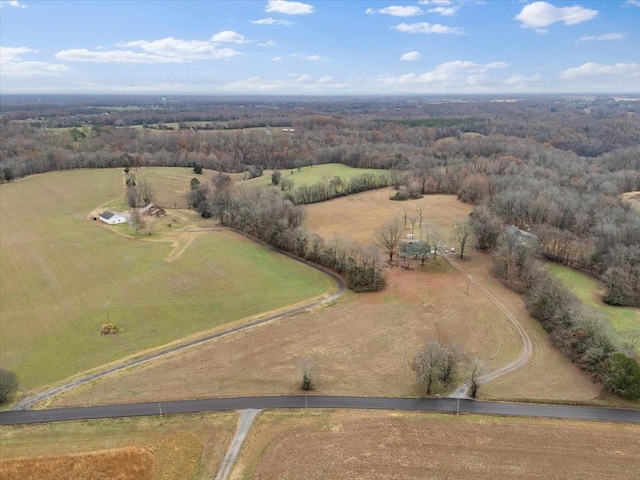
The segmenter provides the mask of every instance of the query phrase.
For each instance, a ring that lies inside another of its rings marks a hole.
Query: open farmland
[[[283,394],[298,391],[303,359],[309,359],[316,365],[319,391],[324,394],[391,396],[419,395],[410,366],[412,355],[428,341],[457,342],[466,350],[485,361],[489,370],[501,367],[519,357],[522,346],[519,336],[499,308],[486,297],[473,290],[467,295],[467,278],[442,259],[412,270],[390,269],[386,290],[365,294],[347,293],[334,304],[228,337],[84,386],[52,400],[51,406],[73,406],[90,404],[136,402],[215,396]],[[521,298],[494,279],[487,269],[488,259],[474,253],[474,259],[464,263],[524,324],[534,343],[534,358],[522,369],[483,386],[479,394],[497,398],[559,399],[591,403],[601,392],[587,376],[554,349],[539,324],[527,315]],[[420,201],[431,220],[444,227],[471,208],[451,196],[428,196],[418,201],[394,202],[388,200],[389,190],[373,191],[305,207],[310,213],[307,223],[316,231],[323,231],[318,217],[333,219],[329,227],[349,232],[345,236],[372,240],[375,228],[394,216],[397,208],[411,208]],[[368,214],[367,204],[378,216]]]
[[[255,479],[386,478],[418,479],[431,478],[463,478],[486,479],[507,478],[590,479],[637,479],[640,465],[640,427],[634,425],[542,419],[442,415],[401,412],[354,411],[283,412],[263,412],[258,418],[230,477],[235,480],[249,478]]]
[[[237,413],[223,413],[192,415],[176,415],[160,418],[131,418],[8,427],[0,427],[0,477],[4,480],[30,480],[71,478],[91,480],[103,478],[126,480],[179,480],[201,478],[213,478],[218,470],[234,431]]]
[[[614,330],[622,341],[631,341],[633,336],[637,336],[635,348],[636,352],[640,355],[640,309],[636,309],[629,307],[621,307],[608,305],[602,302],[601,298],[603,294],[604,288],[599,281],[594,278],[570,268],[556,264],[550,264],[548,267],[551,274],[562,281],[568,289],[584,303],[602,313],[609,321]]]
[[[293,169],[281,170],[282,180],[286,179],[294,181],[293,190],[302,185],[313,185],[326,180],[330,180],[336,177],[340,177],[345,184],[350,179],[356,176],[364,174],[381,174],[388,175],[389,171],[378,169],[363,169],[350,167],[342,164],[332,163],[334,164],[327,164],[303,167],[299,170],[296,168]],[[241,185],[254,186],[264,186],[271,185],[271,175],[272,171],[266,170],[262,176],[242,182]]]
[[[302,301],[325,292],[332,283],[326,276],[229,231],[186,232],[184,241],[176,232],[164,242],[140,241],[120,235],[102,223],[87,221],[87,212],[122,194],[122,172],[118,169],[48,173],[1,186],[0,225],[0,315],[2,322],[0,349],[2,367],[17,372],[23,389],[33,389],[131,354],[225,324]],[[115,323],[121,329],[118,335],[100,336],[100,325],[108,322]]]
[[[308,228],[328,240],[335,237],[348,239],[362,243],[374,243],[376,231],[382,228],[385,224],[402,215],[406,211],[410,214],[415,214],[417,208],[422,208],[424,213],[424,219],[435,223],[439,228],[445,244],[451,236],[452,227],[457,219],[467,217],[472,210],[474,206],[457,201],[454,195],[429,195],[417,200],[405,201],[391,201],[390,197],[395,194],[395,190],[391,188],[384,188],[361,193],[325,202],[305,206],[308,213],[308,218],[305,223]]]

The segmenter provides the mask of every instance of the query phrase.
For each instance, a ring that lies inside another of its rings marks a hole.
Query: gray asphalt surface
[[[421,399],[398,398],[298,395],[292,396],[241,397],[149,403],[114,405],[44,410],[15,410],[0,412],[0,425],[45,423],[62,421],[143,416],[230,410],[289,408],[374,409],[465,413],[592,420],[634,423],[640,424],[640,410],[633,410],[589,407],[479,401],[449,398]]]

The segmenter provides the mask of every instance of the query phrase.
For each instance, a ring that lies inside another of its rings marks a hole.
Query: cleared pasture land
[[[542,419],[411,413],[405,412],[348,411],[292,412],[266,411],[258,418],[230,477],[236,479],[396,478],[409,479],[440,478],[468,478],[492,480],[498,478],[591,479],[637,479],[640,471],[640,427],[634,425]]]
[[[237,412],[208,414],[102,420],[8,427],[0,427],[0,477],[4,480],[39,480],[45,478],[59,479],[66,478],[94,480],[100,478],[127,480],[151,479],[178,480],[214,477],[225,454],[235,428]]]
[[[551,274],[563,282],[566,287],[584,303],[602,313],[609,321],[614,330],[622,341],[630,341],[633,334],[640,335],[640,309],[636,309],[629,307],[618,307],[604,304],[601,299],[604,292],[604,288],[598,280],[585,274],[564,266],[556,264],[549,264],[548,267]],[[640,340],[635,348],[637,353],[640,354]]]
[[[114,169],[56,172],[32,177],[0,187],[0,315],[1,320],[0,357],[2,367],[16,372],[24,389],[36,388],[131,354],[231,322],[306,300],[330,289],[331,281],[320,273],[228,231],[189,233],[190,239],[179,256],[175,256],[175,239],[164,242],[145,242],[121,236],[99,222],[88,221],[86,215],[95,206],[122,195],[122,170]],[[100,336],[100,324],[114,322],[121,328],[117,336]]]
[[[280,171],[282,175],[282,180],[286,179],[294,181],[294,190],[302,185],[313,185],[326,180],[330,180],[336,177],[340,177],[345,183],[352,178],[364,174],[381,174],[388,175],[388,170],[376,169],[363,169],[350,167],[342,164],[333,163],[320,165],[308,166],[304,167],[299,170],[295,168]],[[266,170],[262,176],[241,182],[240,185],[255,186],[266,186],[271,185],[271,170]]]
[[[385,396],[413,396],[419,394],[410,365],[413,354],[428,341],[457,342],[466,350],[485,361],[489,370],[504,365],[518,357],[522,347],[518,334],[495,304],[473,290],[467,295],[467,278],[442,260],[411,270],[389,269],[387,288],[381,292],[364,294],[347,293],[333,305],[250,330],[96,382],[53,399],[49,406],[67,406],[148,401],[215,396],[283,394],[299,391],[302,360],[310,359],[316,366],[319,392],[325,394]],[[553,348],[539,324],[527,315],[520,297],[503,286],[488,273],[487,258],[475,253],[473,259],[464,263],[524,323],[534,343],[534,358],[522,369],[481,387],[480,395],[495,398],[559,399],[593,403],[601,391],[588,377]],[[325,235],[322,222],[328,222],[328,231],[341,230],[347,233],[342,236],[364,241],[373,239],[373,231],[395,215],[398,208],[415,208],[415,202],[388,201],[389,190],[364,193],[305,207],[310,213],[307,223]],[[429,196],[420,200],[428,218],[444,227],[471,209],[451,196]]]
[[[361,193],[320,203],[304,206],[309,215],[304,225],[329,241],[335,237],[348,239],[361,243],[374,243],[376,232],[396,217],[402,218],[404,212],[415,214],[417,208],[423,208],[424,221],[431,221],[439,227],[444,241],[448,241],[451,236],[453,224],[457,219],[467,217],[472,210],[474,206],[457,201],[454,195],[430,195],[419,199],[407,201],[391,201],[390,197],[397,192],[392,188],[385,188]]]

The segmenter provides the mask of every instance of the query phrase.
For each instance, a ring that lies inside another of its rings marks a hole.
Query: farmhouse
[[[166,213],[165,209],[150,202],[148,205],[138,211],[141,216],[156,217],[165,217]]]
[[[402,258],[420,258],[424,256],[432,253],[432,247],[424,242],[422,241],[414,241],[416,242],[402,243],[400,245],[399,256]]]
[[[108,224],[112,225],[124,223],[128,220],[123,215],[112,212],[108,210],[103,212],[99,216],[100,220]]]

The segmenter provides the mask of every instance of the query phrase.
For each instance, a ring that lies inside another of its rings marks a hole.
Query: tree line
[[[309,261],[331,268],[345,277],[348,288],[358,292],[381,290],[385,284],[383,265],[376,246],[363,246],[350,241],[335,239],[327,242],[321,237],[310,232],[301,225],[306,214],[302,206],[297,206],[284,196],[280,189],[267,187],[258,187],[248,188],[232,186],[223,173],[215,177],[212,185],[205,183],[193,183],[188,201],[204,218],[217,218],[221,224],[243,232],[268,244]]]

